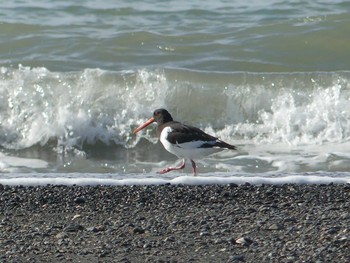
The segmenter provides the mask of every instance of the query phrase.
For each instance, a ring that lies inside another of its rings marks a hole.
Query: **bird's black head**
[[[162,124],[168,122],[173,121],[173,119],[169,112],[167,110],[163,109],[156,109],[153,114],[153,117],[155,121],[159,124]]]

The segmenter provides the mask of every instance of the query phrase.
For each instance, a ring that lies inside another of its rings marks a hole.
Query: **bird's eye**
[[[158,113],[160,112],[156,111],[154,112],[154,116],[156,116],[160,114]]]

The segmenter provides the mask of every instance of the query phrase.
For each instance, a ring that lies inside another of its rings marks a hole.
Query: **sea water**
[[[288,182],[311,183],[350,182],[350,3],[346,1],[241,1],[129,1],[28,1],[2,2],[0,17],[0,184],[140,184],[184,183],[188,184],[219,183],[283,183]],[[150,117],[155,109],[165,107],[176,120],[198,127],[227,142],[238,146],[239,151],[226,151],[197,161],[199,177],[193,179],[189,163],[184,171],[158,175],[157,171],[176,163],[176,157],[166,152],[156,137],[154,125],[135,135],[131,131]]]

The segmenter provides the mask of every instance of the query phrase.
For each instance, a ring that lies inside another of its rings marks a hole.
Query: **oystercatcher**
[[[174,121],[172,117],[168,111],[164,109],[156,109],[154,112],[152,117],[133,131],[134,135],[135,134],[155,121],[158,125],[157,130],[157,134],[161,142],[166,150],[180,158],[183,158],[182,164],[178,167],[169,167],[162,170],[158,173],[163,174],[170,171],[183,169],[185,166],[186,159],[190,160],[193,168],[193,175],[196,175],[196,166],[194,159],[200,158],[225,149],[236,150],[236,147],[206,133],[198,128],[180,123],[181,122]]]

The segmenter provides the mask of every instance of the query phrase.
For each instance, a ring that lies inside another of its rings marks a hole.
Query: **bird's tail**
[[[232,145],[220,140],[217,140],[214,146],[217,147],[229,149],[233,150],[237,150],[237,147],[233,145]]]

